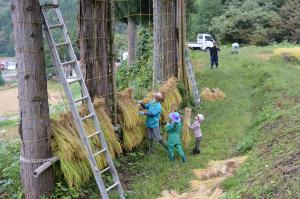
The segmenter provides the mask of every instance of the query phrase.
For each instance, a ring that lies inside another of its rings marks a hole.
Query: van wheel
[[[206,51],[210,50],[210,47],[208,47],[204,50]]]

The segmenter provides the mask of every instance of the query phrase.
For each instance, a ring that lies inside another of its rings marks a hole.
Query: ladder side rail
[[[47,40],[50,48],[53,61],[56,65],[58,72],[59,78],[62,84],[67,95],[67,98],[70,104],[70,108],[72,113],[81,138],[82,139],[85,150],[87,152],[88,156],[94,176],[98,176],[101,178],[96,178],[97,183],[100,190],[101,194],[104,198],[108,198],[108,195],[106,191],[105,187],[98,185],[104,185],[104,183],[95,166],[97,165],[96,161],[92,153],[92,150],[89,142],[84,132],[84,130],[80,116],[75,104],[74,103],[72,99],[72,93],[67,81],[64,75],[63,68],[62,68],[58,52],[54,45],[54,42],[51,36],[49,31],[47,22],[43,12],[42,10],[42,15],[44,23],[44,33]]]
[[[98,119],[96,113],[93,118],[94,124],[94,125],[96,132],[100,132],[102,133],[98,134],[102,148],[106,148],[105,155],[108,166],[109,165],[113,179],[114,182],[118,182],[119,183],[117,187],[117,189],[119,193],[121,198],[123,198],[124,192],[116,170],[108,148],[107,141],[106,143],[105,138]],[[63,30],[63,34],[66,41],[70,43],[69,47],[69,51],[71,58],[72,59],[76,60],[75,67],[76,72],[78,77],[83,79],[84,80],[82,73],[78,64],[77,65],[77,60],[73,47],[72,47],[70,38],[65,25],[64,22],[60,9],[57,8],[56,11],[59,21],[60,24],[64,24]],[[95,112],[93,104],[90,97],[87,98],[87,103],[88,109],[91,114]],[[81,83],[82,93],[83,96],[89,96],[89,93],[85,83]]]

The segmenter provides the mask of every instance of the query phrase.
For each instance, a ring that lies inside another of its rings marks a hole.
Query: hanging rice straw
[[[189,147],[191,139],[191,134],[190,136],[189,128],[191,112],[192,110],[189,108],[185,108],[185,112],[183,124],[183,129],[182,140],[183,146],[187,149]]]
[[[133,96],[133,90],[131,89],[126,89],[118,94],[118,98],[119,116],[120,123],[122,127],[124,145],[127,150],[131,150],[140,144],[143,140],[145,136],[145,132],[146,132],[144,125],[144,118],[138,115],[139,107],[134,101]]]

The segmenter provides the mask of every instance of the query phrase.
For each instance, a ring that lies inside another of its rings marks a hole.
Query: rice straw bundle
[[[143,117],[139,116],[138,113],[139,109],[139,105],[135,104],[133,97],[133,90],[131,89],[125,89],[125,90],[119,93],[118,94],[118,98],[119,118],[121,126],[122,126],[123,136],[124,145],[127,150],[131,150],[135,147],[139,145],[143,140],[144,139],[146,130]]]
[[[191,138],[191,136],[189,130],[190,118],[192,110],[189,108],[185,108],[185,112],[183,124],[183,129],[182,140],[183,146],[187,149],[190,144]]]
[[[92,176],[90,168],[86,158],[86,154],[81,145],[79,137],[75,133],[77,131],[69,131],[70,125],[67,121],[62,118],[60,122],[51,120],[51,124],[53,136],[51,146],[52,144],[52,150],[55,156],[58,156],[60,159],[60,168],[64,175],[64,177],[69,186],[78,188],[88,181],[88,179]],[[68,114],[63,114],[62,117],[68,118]]]
[[[177,82],[176,78],[172,77],[168,79],[166,83],[161,86],[158,92],[162,93],[162,94],[164,97],[164,101],[162,104],[162,116],[161,120],[164,122],[167,122],[168,120],[168,115],[171,111],[173,105],[175,110],[178,109],[182,101],[182,98],[177,88]],[[149,93],[145,99],[143,101],[144,103],[148,103],[152,98],[152,93]]]
[[[278,48],[274,49],[273,54],[276,56],[292,56],[298,59],[299,61],[300,59],[300,48],[298,47],[294,47],[292,48]]]
[[[95,110],[99,120],[101,127],[102,131],[103,129],[104,136],[108,144],[108,147],[111,155],[113,159],[122,153],[122,147],[120,142],[115,133],[113,125],[111,120],[105,111],[105,102],[104,98],[99,98],[94,100],[94,104]]]
[[[67,112],[62,114],[61,113],[59,121],[51,120],[51,125],[53,133],[52,145],[53,153],[60,158],[60,167],[65,179],[69,186],[78,188],[87,182],[93,175],[87,159],[86,153],[81,143],[78,131],[70,111]],[[96,99],[94,103],[95,110],[99,120],[100,125],[109,148],[112,158],[114,158],[122,153],[122,147],[114,131],[114,129],[110,119],[105,111],[105,101],[102,99]],[[85,130],[88,135],[95,133],[94,122],[90,119],[86,119],[83,124]],[[101,149],[101,144],[98,136],[94,136],[93,138],[89,139],[93,153]],[[98,155],[96,158],[97,165],[101,168],[106,167],[106,162],[103,155]],[[80,116],[84,116],[88,114],[88,110],[85,106],[81,106],[79,109]]]
[[[219,99],[223,99],[227,97],[226,96],[225,93],[218,88],[212,88],[214,89],[206,88],[201,92],[201,97],[206,100],[211,101]]]

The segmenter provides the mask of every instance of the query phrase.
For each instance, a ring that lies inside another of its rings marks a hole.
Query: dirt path
[[[15,114],[19,113],[18,112],[18,89],[16,88],[9,88],[11,89],[1,90],[0,93],[0,116],[5,116]],[[57,104],[61,102],[62,102],[62,97],[60,93],[61,92],[53,91],[49,91],[49,103],[53,105],[53,104]]]
[[[158,199],[214,199],[221,198],[223,194],[223,191],[220,186],[225,179],[231,176],[233,176],[238,169],[245,161],[247,157],[240,157],[219,161],[211,161],[206,169],[198,169],[192,170],[197,178],[198,179],[190,181],[190,185],[191,191],[180,194],[174,191],[163,191]]]

